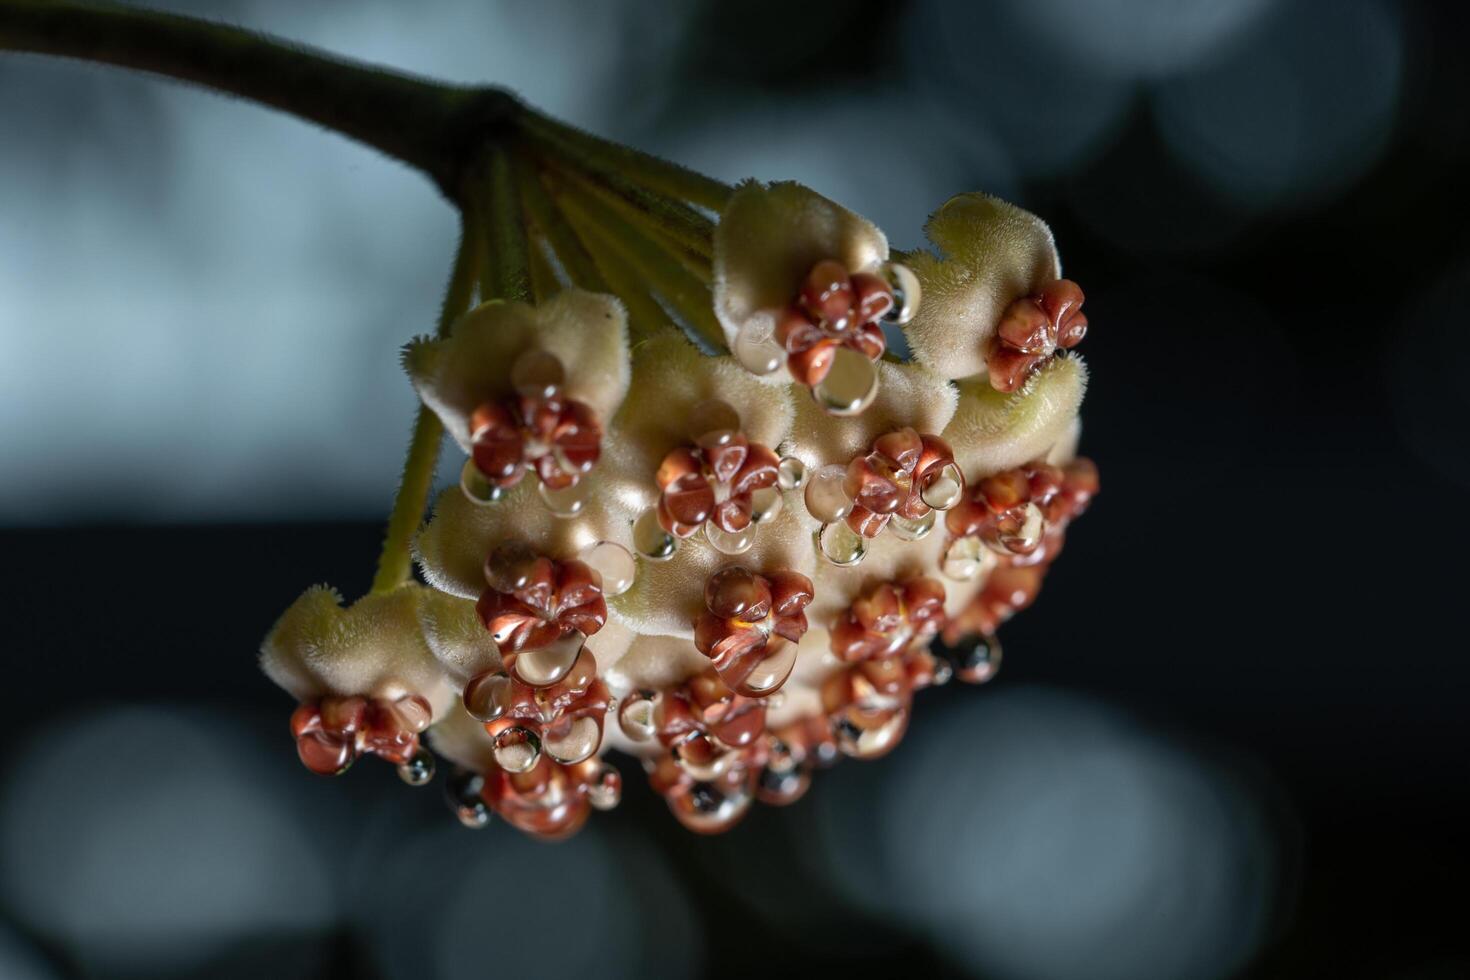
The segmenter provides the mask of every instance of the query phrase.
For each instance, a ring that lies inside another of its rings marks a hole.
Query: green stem
[[[682,201],[687,201],[717,212],[723,209],[734,189],[729,185],[682,166],[641,151],[604,139],[563,123],[537,115],[524,115],[519,120],[520,128],[541,145],[577,162],[589,171],[625,174],[638,183]]]
[[[389,592],[410,581],[412,574],[411,544],[426,509],[443,434],[442,424],[437,416],[425,406],[420,404],[402,476],[387,527],[371,589],[373,593]],[[440,338],[447,336],[452,324],[470,305],[474,284],[476,260],[475,236],[468,227],[463,227],[459,246],[442,306],[436,333]]]
[[[485,180],[484,231],[487,247],[481,285],[483,298],[525,302],[531,301],[528,245],[520,198],[517,191],[510,153],[502,146],[495,146],[490,153]]]
[[[539,175],[529,161],[519,160],[517,168],[518,180],[522,198],[531,221],[546,239],[573,285],[592,292],[608,292],[609,288],[575,232],[549,197]]]
[[[661,334],[672,332],[684,339],[684,333],[648,289],[639,273],[595,227],[585,222],[585,216],[581,216],[584,222],[577,225],[576,232],[594,259],[602,277],[628,308],[630,341],[635,346]]]
[[[511,94],[494,88],[465,88],[406,75],[256,33],[195,18],[120,6],[97,6],[53,0],[0,0],[0,49],[71,57],[151,72],[258,102],[337,131],[429,174],[450,199],[458,199],[463,166],[478,146],[510,126],[523,110]]]

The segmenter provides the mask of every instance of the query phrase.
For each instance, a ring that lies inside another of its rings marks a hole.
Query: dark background
[[[992,686],[927,694],[905,745],[882,762],[838,766],[791,810],[759,810],[727,838],[699,840],[680,831],[631,766],[623,804],[568,846],[533,846],[500,824],[476,835],[455,826],[433,790],[408,791],[381,765],[322,782],[299,770],[284,726],[290,703],[253,668],[260,636],[307,583],[366,590],[412,399],[390,368],[393,348],[431,314],[453,234],[446,207],[365,152],[287,121],[222,150],[221,209],[245,187],[297,200],[294,172],[340,185],[319,234],[275,241],[268,208],[242,243],[238,218],[199,212],[182,183],[193,120],[268,114],[100,70],[0,56],[0,247],[4,401],[3,577],[8,755],[0,771],[0,977],[706,975],[838,969],[848,976],[1436,978],[1470,976],[1465,920],[1465,563],[1470,454],[1464,296],[1470,285],[1466,15],[1460,4],[1047,2],[1039,4],[611,4],[589,25],[562,4],[416,16],[407,37],[387,5],[324,4],[309,24],[280,4],[199,5],[199,10],[433,73],[437,42],[454,49],[437,75],[505,81],[488,54],[519,29],[546,48],[510,78],[533,103],[729,178],[796,176],[876,218],[903,247],[948,193],[979,188],[1008,195],[1048,219],[1090,314],[1084,451],[1100,463],[1104,492],[1075,530],[1036,607],[1005,627],[1006,666]],[[202,384],[238,352],[197,348],[216,329],[268,352]],[[596,57],[618,84],[590,101],[573,86]],[[85,203],[142,194],[133,212],[87,218]],[[237,255],[280,248],[290,266],[242,269]],[[186,307],[177,325],[138,315],[138,307]],[[127,260],[159,239],[156,270]],[[184,231],[193,267],[168,250]],[[381,237],[366,259],[350,242]]]

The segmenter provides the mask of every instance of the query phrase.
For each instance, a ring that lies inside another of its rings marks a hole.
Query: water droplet
[[[538,483],[537,488],[542,501],[550,512],[559,518],[570,518],[576,516],[585,508],[588,492],[586,481],[580,480],[570,486],[559,489],[551,489],[544,483]]]
[[[340,775],[349,769],[356,756],[353,741],[319,730],[304,733],[297,738],[296,743],[300,761],[311,771],[319,775]]]
[[[521,681],[533,687],[546,687],[561,681],[569,672],[581,653],[587,637],[575,630],[571,630],[546,646],[532,649],[523,649],[516,656],[511,669]]]
[[[920,519],[910,519],[895,513],[890,520],[888,527],[896,536],[905,541],[913,541],[922,539],[930,533],[935,526],[937,518],[937,512],[931,509]]]
[[[512,680],[507,674],[496,670],[477,675],[468,682],[463,693],[463,702],[469,714],[482,722],[492,722],[498,720],[510,707],[512,695]]]
[[[704,534],[711,546],[725,555],[740,555],[749,550],[754,544],[756,532],[756,526],[754,522],[742,530],[735,532],[727,532],[711,521],[703,525]]]
[[[495,736],[493,754],[496,761],[503,769],[515,773],[526,772],[535,767],[540,758],[541,750],[540,740],[535,733],[528,728],[514,726],[505,729]]]
[[[993,635],[979,635],[969,645],[959,647],[949,651],[954,667],[956,676],[965,683],[976,684],[984,683],[992,679],[998,671],[1002,660],[1002,649],[998,638]]]
[[[768,375],[779,369],[785,360],[785,351],[774,339],[771,324],[748,322],[737,333],[732,352],[738,363],[748,371],[757,375]]]
[[[608,541],[599,541],[584,550],[580,559],[601,575],[603,596],[617,596],[627,591],[635,580],[637,569],[636,561],[633,554],[621,545]]]
[[[838,522],[852,510],[853,502],[845,489],[846,467],[841,464],[829,464],[812,473],[804,491],[804,499],[809,513],[816,519],[824,524]]]
[[[718,399],[708,399],[697,404],[690,410],[686,424],[686,432],[692,441],[702,444],[707,437],[714,438],[728,434],[732,436],[740,431],[741,421],[738,412],[726,402]]]
[[[880,271],[893,290],[895,303],[884,319],[899,325],[907,324],[913,318],[921,299],[921,288],[919,280],[915,273],[906,265],[895,262],[885,262]]]
[[[633,741],[647,741],[655,736],[657,728],[655,717],[656,700],[641,692],[634,692],[625,699],[619,710],[619,723],[625,735]]]
[[[983,571],[987,556],[987,551],[978,537],[964,537],[955,539],[948,545],[941,561],[941,571],[944,576],[955,581],[971,581]]]
[[[793,456],[787,456],[780,459],[778,465],[778,484],[782,490],[793,490],[802,486],[806,478],[806,466],[800,459]]]
[[[423,748],[419,748],[409,760],[397,767],[397,773],[404,782],[412,786],[423,786],[433,779],[435,771],[435,760],[433,754]]]
[[[607,811],[616,807],[620,801],[622,784],[621,773],[611,765],[604,764],[588,788],[588,800],[592,807],[600,811]]]
[[[872,759],[883,755],[892,749],[902,738],[907,726],[908,714],[904,707],[895,707],[869,711],[856,704],[839,711],[832,719],[832,731],[843,754],[860,759]]]
[[[866,555],[866,540],[859,534],[851,530],[844,520],[832,523],[824,524],[816,533],[818,549],[822,556],[831,563],[840,567],[849,567],[859,564]]]
[[[773,767],[767,767],[760,773],[758,791],[759,799],[767,805],[784,806],[795,802],[802,797],[810,786],[810,774],[795,768],[780,770]]]
[[[765,487],[752,492],[752,524],[763,524],[775,519],[780,514],[783,507],[783,499],[781,491],[778,487]]]
[[[921,500],[928,506],[939,511],[946,511],[958,504],[963,496],[965,485],[962,472],[954,462],[945,465],[935,477],[931,478],[921,491]]]
[[[601,745],[602,729],[598,719],[590,716],[575,718],[565,734],[554,737],[548,737],[545,742],[545,749],[555,761],[564,764],[571,764],[582,761],[593,755]]]
[[[829,372],[811,391],[820,408],[827,414],[837,416],[850,416],[859,414],[869,406],[876,396],[879,386],[879,376],[875,363],[859,351],[846,347],[837,347]]]
[[[949,683],[954,675],[954,670],[951,664],[947,659],[940,658],[935,660],[930,681],[930,686],[943,686]]]
[[[543,350],[534,349],[523,352],[513,364],[511,371],[511,382],[516,391],[525,397],[544,398],[554,395],[566,378],[563,364],[553,355]]]
[[[487,584],[496,591],[509,594],[526,586],[529,582],[538,556],[528,544],[517,539],[500,542],[487,556],[484,569]]]
[[[797,644],[773,637],[767,649],[768,656],[757,663],[753,670],[738,685],[739,694],[749,697],[761,697],[771,694],[781,687],[790,675],[796,662],[798,649]]]
[[[462,824],[470,829],[481,829],[490,822],[491,812],[481,795],[485,780],[481,775],[470,770],[455,768],[446,779],[444,790],[446,802]]]
[[[683,826],[696,833],[713,834],[725,832],[735,825],[749,809],[754,797],[745,781],[731,787],[723,781],[719,783],[700,782],[691,787],[688,792],[675,795],[669,799],[671,811]]]
[[[635,522],[632,530],[634,547],[639,555],[650,560],[661,561],[671,558],[678,548],[678,539],[666,531],[659,522],[657,512],[651,509],[642,514]]]
[[[1045,532],[1045,518],[1039,506],[1033,502],[1027,502],[1024,506],[1023,515],[1019,521],[1002,528],[998,535],[998,542],[1003,552],[1011,554],[1027,554],[1035,550],[1040,544]]]
[[[467,459],[461,470],[460,479],[461,490],[470,501],[478,505],[487,506],[499,502],[506,494],[505,490],[489,482],[480,471],[472,459]]]

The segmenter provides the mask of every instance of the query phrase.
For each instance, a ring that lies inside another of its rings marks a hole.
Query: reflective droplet
[[[467,459],[461,470],[460,479],[460,487],[465,496],[475,504],[485,506],[497,503],[505,496],[506,491],[489,482],[476,466],[473,459]]]
[[[956,464],[950,463],[943,467],[937,476],[932,479],[921,489],[921,500],[928,506],[939,511],[946,511],[958,504],[963,495],[965,486],[962,473]]]
[[[859,534],[851,530],[844,520],[825,524],[816,533],[818,549],[822,556],[831,563],[840,567],[847,567],[856,565],[862,561],[866,553],[866,540]]]
[[[574,720],[566,733],[558,737],[548,737],[545,742],[545,748],[554,760],[563,764],[572,764],[588,758],[596,752],[601,743],[602,729],[596,718],[584,716]]]
[[[806,485],[804,499],[808,510],[812,517],[825,524],[839,521],[852,510],[853,502],[845,489],[846,467],[841,464],[828,464],[812,473]]]
[[[739,685],[740,693],[749,697],[759,697],[771,694],[781,687],[790,675],[796,662],[798,649],[797,644],[787,641],[781,641],[773,637],[772,642],[774,649],[769,645],[767,649],[770,655],[758,663],[751,672]]]
[[[947,659],[937,658],[935,660],[929,685],[934,687],[943,686],[950,682],[954,675],[954,668]]]
[[[984,683],[992,679],[997,673],[1002,661],[1002,649],[998,638],[993,635],[981,635],[967,645],[949,651],[949,655],[952,659],[956,676],[965,683],[976,684]]]
[[[540,757],[541,749],[540,740],[534,732],[527,728],[516,726],[501,731],[495,738],[493,753],[496,763],[509,772],[525,772],[535,767]]]
[[[872,759],[883,755],[892,749],[902,738],[907,726],[907,710],[901,706],[868,712],[855,705],[840,711],[832,720],[832,730],[841,751],[850,757],[861,759]]]
[[[725,832],[736,824],[750,808],[754,797],[744,782],[734,786],[718,783],[701,782],[691,787],[687,793],[679,794],[669,799],[670,808],[682,826],[697,833],[712,834]]]
[[[1014,530],[1006,529],[999,533],[999,544],[1008,552],[1014,554],[1026,554],[1035,550],[1040,544],[1045,532],[1045,518],[1039,506],[1033,502],[1029,502],[1024,505],[1024,515],[1019,527]]]
[[[622,781],[620,772],[611,765],[604,764],[595,779],[588,787],[588,800],[592,807],[601,811],[611,810],[618,805],[621,795]]]
[[[408,761],[397,766],[397,772],[400,778],[406,783],[413,786],[423,786],[433,779],[435,771],[435,759],[432,753],[420,747]]]
[[[490,822],[491,812],[481,795],[485,780],[479,773],[456,767],[446,780],[444,790],[446,802],[462,824],[470,829],[481,829]]]
[[[910,519],[895,513],[890,520],[888,527],[896,536],[905,541],[913,541],[921,539],[929,534],[936,525],[938,511],[930,510],[921,519]]]
[[[309,770],[319,775],[339,775],[347,771],[355,759],[354,745],[350,738],[342,738],[323,731],[311,731],[303,734],[297,738],[296,743],[299,758]]]
[[[760,773],[758,788],[758,797],[765,805],[784,806],[795,802],[802,797],[810,786],[810,774],[796,768],[780,770],[773,767],[768,767]]]
[[[782,490],[792,490],[802,486],[806,478],[806,468],[804,463],[793,455],[780,458],[778,465],[778,484]]]
[[[965,537],[953,540],[948,546],[941,560],[941,571],[944,576],[955,581],[971,581],[983,571],[987,555],[987,551],[978,537]]]
[[[783,499],[781,491],[778,487],[765,487],[752,492],[752,524],[759,524],[766,523],[776,518],[781,512],[783,505]]]
[[[748,323],[737,332],[732,352],[738,363],[748,371],[757,375],[768,375],[778,370],[785,361],[785,351],[773,338],[771,325]]]
[[[662,561],[671,558],[678,548],[678,539],[666,531],[659,522],[656,510],[647,510],[635,522],[633,526],[633,541],[635,549],[640,556],[655,561]]]
[[[848,347],[837,347],[831,367],[825,378],[811,389],[814,398],[825,413],[836,416],[850,416],[859,414],[869,406],[876,396],[879,386],[879,376],[875,363],[860,352]]]
[[[921,288],[919,280],[915,273],[906,265],[895,262],[885,262],[879,273],[886,279],[894,293],[894,307],[885,315],[884,320],[901,325],[907,324],[913,318],[921,299]]]
[[[714,739],[702,733],[693,733],[674,745],[670,751],[682,770],[695,779],[704,781],[713,780],[728,771],[738,758],[738,754],[719,745]]]
[[[619,710],[619,724],[625,735],[631,740],[641,742],[653,738],[657,730],[655,715],[656,700],[640,692],[635,692],[625,698]]]
[[[538,482],[537,488],[540,496],[547,509],[557,517],[566,518],[574,517],[584,509],[588,493],[587,481],[580,480],[570,486],[559,489],[549,488],[546,484]]]
[[[586,639],[582,633],[572,630],[546,646],[533,649],[524,649],[517,654],[511,669],[521,681],[533,687],[546,687],[561,681],[568,673],[579,657]]]
[[[728,433],[732,435],[740,431],[741,421],[738,412],[726,402],[718,399],[708,399],[697,404],[690,410],[686,423],[686,433],[693,442],[700,443],[707,437],[712,437]]]
[[[496,721],[510,708],[512,694],[512,679],[503,672],[493,671],[477,675],[468,682],[463,693],[463,701],[466,709],[470,715],[483,723]]]
[[[757,528],[754,522],[738,532],[727,532],[711,521],[704,524],[703,528],[706,539],[715,549],[726,555],[740,555],[749,550],[754,544]]]
[[[599,541],[584,550],[580,559],[601,575],[603,596],[617,596],[627,591],[635,580],[637,569],[636,561],[632,553],[621,545],[608,541]]]
[[[552,396],[564,382],[565,372],[560,360],[548,352],[538,349],[523,352],[512,365],[511,382],[516,391],[525,397],[544,398]]]
[[[496,591],[508,594],[525,587],[530,581],[538,556],[527,543],[517,540],[506,540],[497,545],[486,558],[484,570],[487,584]]]

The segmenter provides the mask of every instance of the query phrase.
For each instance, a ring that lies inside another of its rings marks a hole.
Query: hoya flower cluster
[[[1095,467],[1075,455],[1086,370],[1073,351],[1087,328],[1081,288],[1063,278],[1050,232],[1037,217],[984,194],[964,194],[941,206],[925,228],[934,250],[897,254],[873,224],[799,184],[749,182],[722,191],[684,192],[661,171],[579,164],[574,137],[543,138],[541,153],[516,162],[512,197],[473,201],[461,265],[482,301],[453,297],[440,335],[411,342],[403,358],[411,384],[462,455],[461,480],[440,492],[412,547],[424,583],[393,583],[346,607],[329,589],[310,589],[283,616],[263,645],[263,669],[300,701],[291,725],[302,762],[315,773],[340,773],[365,753],[391,761],[411,784],[431,779],[434,754],[453,763],[446,793],[464,823],[481,827],[494,815],[540,838],[564,837],[619,800],[624,772],[607,760],[612,749],[638,762],[679,823],[700,834],[728,830],[758,801],[786,805],[803,795],[816,768],[888,753],[906,731],[919,691],[950,680],[987,681],[999,665],[998,628],[1034,598],[1068,527],[1099,489]]]

